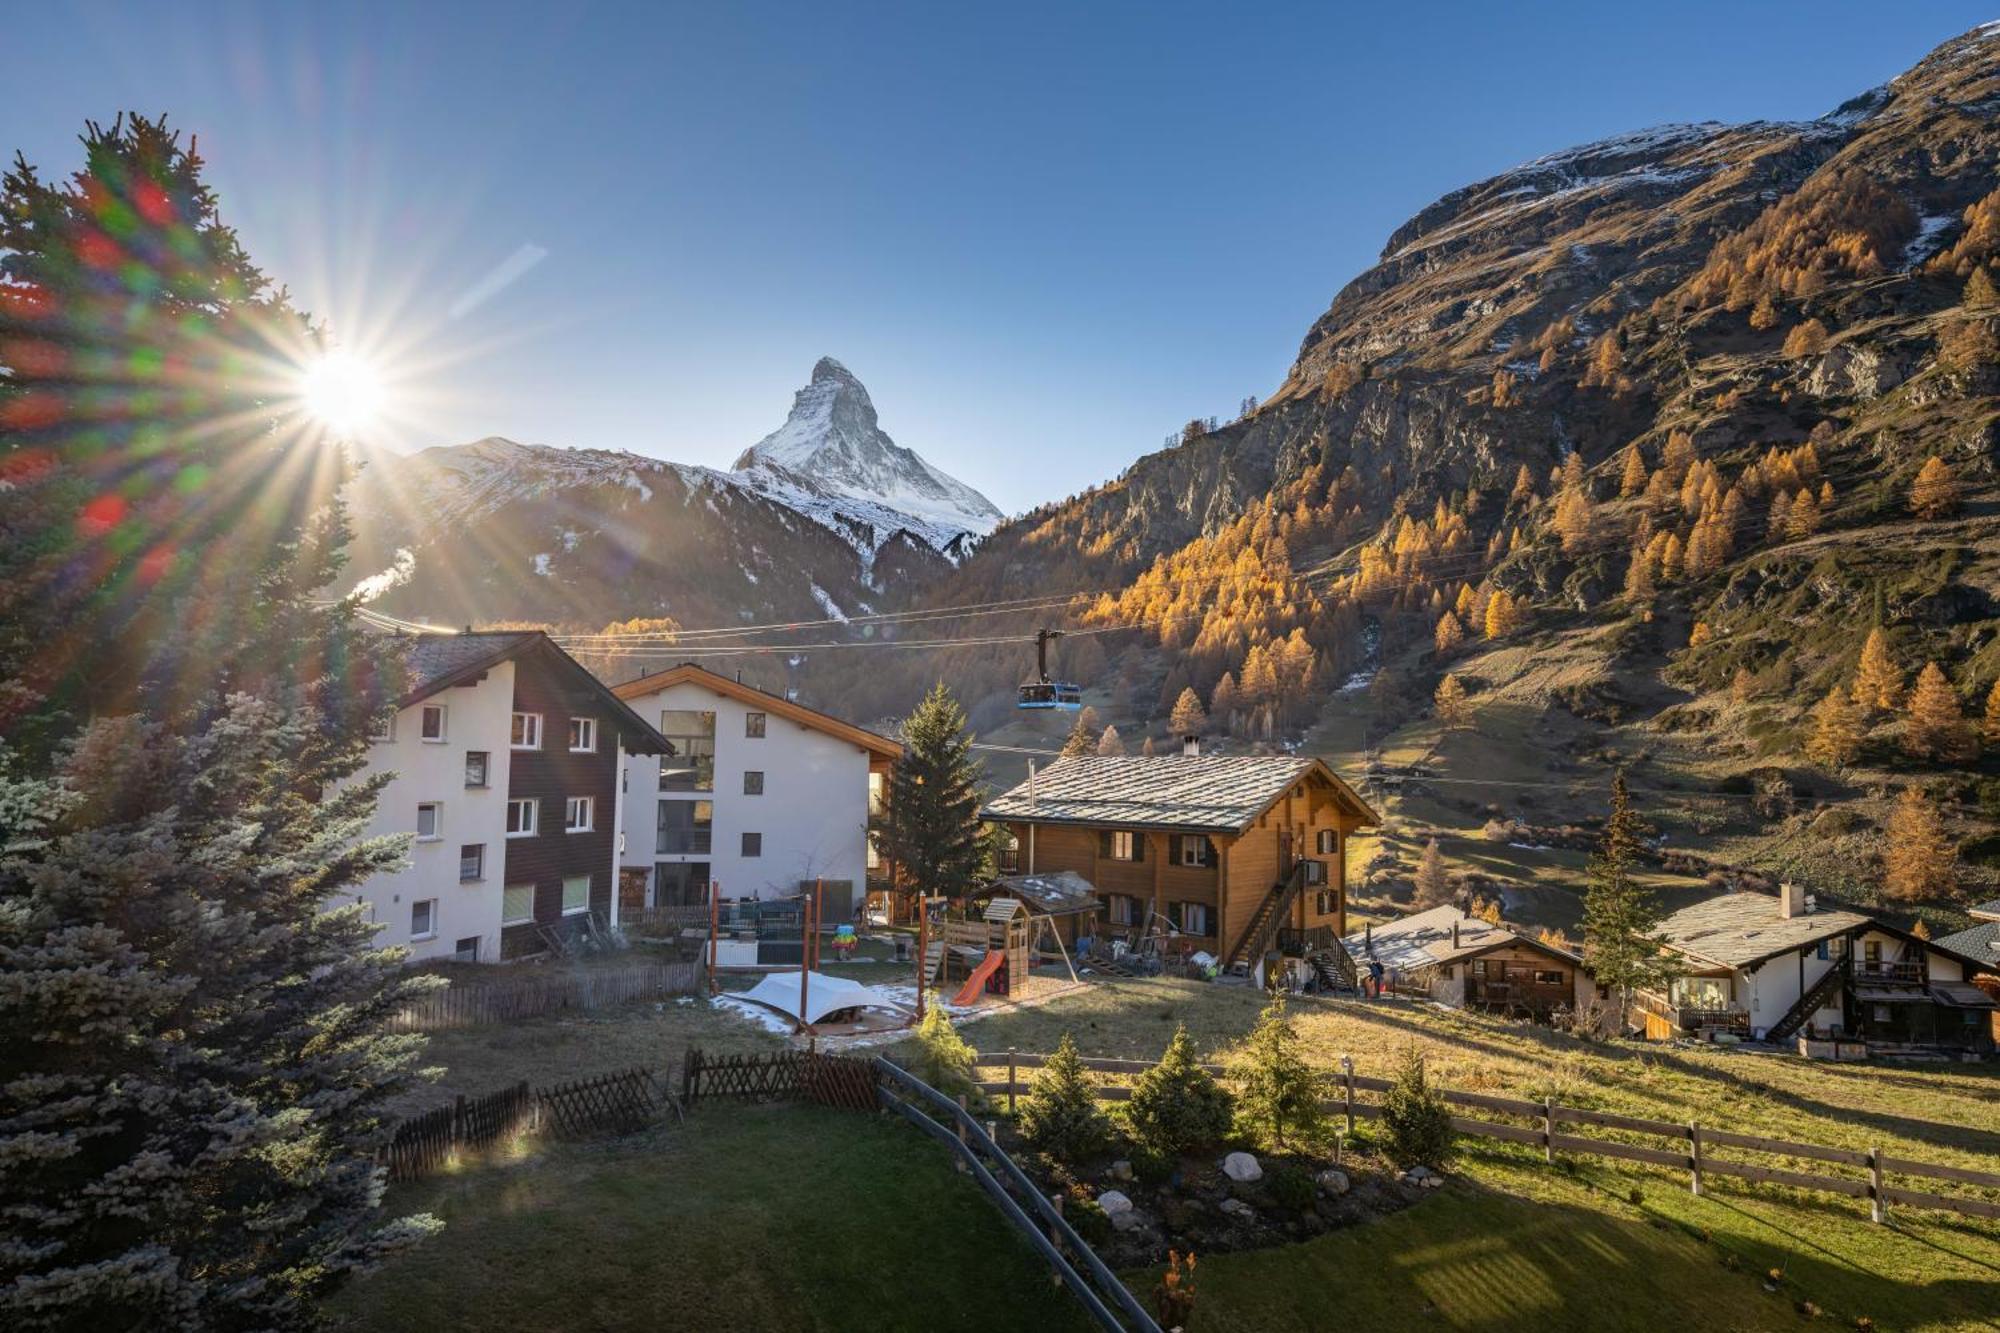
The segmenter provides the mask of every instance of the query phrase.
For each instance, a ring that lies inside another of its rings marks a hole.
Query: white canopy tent
[[[910,1011],[907,1007],[874,988],[858,982],[812,971],[806,986],[806,1003],[811,1011],[802,1018],[806,1024],[819,1024],[827,1015],[843,1010],[863,1008],[884,1009],[907,1015]],[[768,1008],[796,1021],[800,1019],[801,974],[795,971],[770,974],[739,997]]]

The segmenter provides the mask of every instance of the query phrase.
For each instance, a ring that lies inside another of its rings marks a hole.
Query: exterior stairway
[[[1826,1006],[1841,992],[1849,980],[1850,958],[1843,957],[1840,962],[1828,969],[1777,1022],[1767,1029],[1764,1040],[1771,1043],[1786,1042],[1805,1025],[1813,1013]]]
[[[1335,937],[1328,946],[1315,949],[1306,956],[1306,963],[1312,971],[1320,993],[1331,993],[1343,991],[1354,992],[1359,990],[1357,969],[1352,958],[1339,940]]]
[[[1261,958],[1306,882],[1308,862],[1299,859],[1294,865],[1290,874],[1272,888],[1223,960],[1223,971]]]

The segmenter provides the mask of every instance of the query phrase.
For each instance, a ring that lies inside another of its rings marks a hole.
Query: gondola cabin
[[[1028,710],[1054,710],[1077,711],[1082,707],[1081,688],[1075,684],[1060,682],[1032,682],[1020,685],[1017,708]]]

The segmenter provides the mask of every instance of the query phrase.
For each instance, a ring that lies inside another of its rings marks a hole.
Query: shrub
[[[1157,1153],[1171,1155],[1200,1151],[1220,1141],[1230,1129],[1234,1100],[1199,1063],[1186,1025],[1180,1024],[1159,1063],[1139,1077],[1128,1105],[1128,1118],[1136,1141]]]
[[[1404,1168],[1420,1166],[1441,1170],[1453,1155],[1455,1133],[1448,1108],[1436,1088],[1428,1082],[1423,1053],[1413,1045],[1404,1051],[1399,1068],[1384,1103],[1382,1121],[1387,1141],[1384,1148],[1393,1163]]]
[[[1131,1155],[1130,1162],[1134,1177],[1140,1183],[1157,1186],[1165,1183],[1172,1178],[1177,1162],[1172,1156],[1141,1145]]]
[[[1266,1173],[1264,1180],[1266,1194],[1277,1207],[1292,1213],[1305,1213],[1313,1208],[1316,1195],[1316,1186],[1312,1175],[1302,1168],[1290,1163],[1279,1163]]]
[[[1080,1193],[1073,1193],[1064,1202],[1064,1217],[1084,1242],[1093,1247],[1106,1243],[1112,1235],[1112,1226],[1108,1215],[1096,1201]]]
[[[1237,1126],[1253,1139],[1282,1149],[1291,1141],[1324,1138],[1325,1120],[1321,1107],[1322,1077],[1303,1062],[1297,1050],[1302,1039],[1286,1017],[1283,997],[1277,997],[1265,1008],[1233,1070],[1241,1089],[1237,1104]]]
[[[928,1008],[917,1035],[918,1045],[914,1073],[934,1088],[951,1095],[973,1089],[977,1053],[957,1033],[942,1005],[934,1004]]]
[[[1023,1137],[1037,1148],[1066,1163],[1075,1164],[1101,1151],[1109,1140],[1112,1126],[1097,1106],[1093,1088],[1071,1036],[1065,1032],[1055,1052],[1036,1075],[1029,1095],[1021,1109],[1018,1123]]]

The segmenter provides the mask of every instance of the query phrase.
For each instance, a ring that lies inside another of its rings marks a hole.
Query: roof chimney
[[[1182,752],[1184,757],[1193,758],[1200,758],[1200,737],[1196,734],[1187,734],[1182,737]]]
[[[1457,950],[1460,946],[1460,920],[1455,918],[1452,924],[1452,949]]]
[[[1782,919],[1789,919],[1806,914],[1805,892],[1803,886],[1788,881],[1780,883],[1779,890],[1778,915]]]

